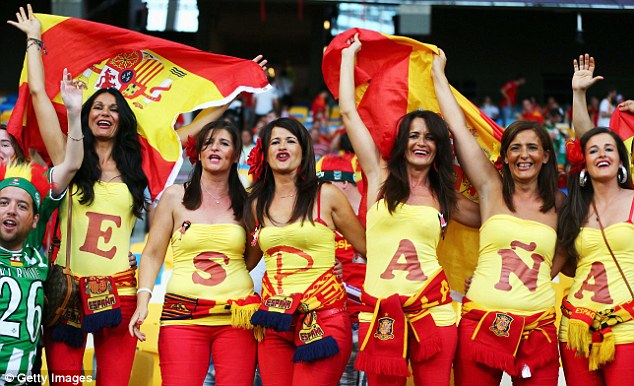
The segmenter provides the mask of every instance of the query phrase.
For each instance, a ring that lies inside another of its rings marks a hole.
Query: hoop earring
[[[438,173],[439,171],[438,167],[436,163],[436,160],[435,162],[434,160],[433,165],[434,170]]]
[[[582,169],[579,175],[579,183],[581,187],[585,187],[588,179],[587,171],[584,167],[584,169]]]
[[[627,170],[625,166],[624,165],[620,165],[617,174],[617,179],[618,183],[622,184],[626,182],[627,178]]]

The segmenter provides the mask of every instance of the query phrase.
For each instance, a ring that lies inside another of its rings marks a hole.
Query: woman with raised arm
[[[334,185],[320,182],[317,178],[312,144],[307,129],[298,121],[287,118],[280,118],[266,125],[260,132],[256,146],[251,152],[249,162],[254,179],[246,215],[248,228],[252,230],[252,244],[258,246],[264,254],[266,273],[263,279],[262,305],[251,320],[253,324],[266,327],[264,339],[258,345],[258,363],[264,386],[302,385],[306,384],[324,386],[337,385],[351,352],[351,329],[345,303],[346,296],[344,287],[334,274],[335,258],[335,228],[361,253],[365,254],[365,241],[363,229],[346,198]]]
[[[0,312],[3,316],[3,329],[0,335],[0,371],[3,375],[2,384],[16,384],[11,381],[17,378],[19,385],[20,374],[39,375],[41,363],[40,331],[45,304],[43,284],[49,273],[49,266],[46,255],[39,253],[41,244],[41,233],[48,219],[50,212],[56,208],[74,174],[80,167],[83,156],[83,145],[79,143],[68,143],[68,151],[63,162],[50,170],[48,183],[44,165],[21,162],[0,163],[0,172],[3,192],[0,201],[2,211],[2,246],[0,250],[0,266],[2,282],[2,300],[0,304]],[[73,81],[65,69],[63,78],[60,83],[61,95],[67,110],[70,134],[81,135],[80,113],[84,86]],[[27,196],[16,194],[16,189],[25,191]],[[38,240],[32,235],[40,235]]]
[[[63,135],[53,107],[45,92],[41,52],[42,46],[40,24],[29,5],[27,12],[21,7],[14,25],[27,34],[27,67],[31,94],[42,137],[54,165],[60,164],[68,150],[65,141],[83,142],[84,159],[79,170],[72,181],[72,187],[61,204],[60,221],[62,240],[56,264],[65,265],[66,248],[72,251],[70,271],[78,278],[82,297],[60,319],[60,324],[45,331],[45,339],[48,369],[55,374],[81,376],[86,332],[94,332],[96,356],[99,368],[97,382],[103,385],[128,385],[137,341],[127,333],[127,323],[136,306],[136,281],[128,259],[130,237],[136,217],[140,217],[146,205],[144,191],[147,186],[147,180],[141,169],[141,148],[137,135],[136,118],[121,94],[115,89],[99,89],[85,103],[81,111],[81,135]],[[97,302],[98,297],[108,298],[108,302]]]
[[[563,314],[559,334],[561,357],[567,384],[573,386],[597,386],[602,385],[617,386],[630,384],[634,370],[632,366],[634,355],[634,248],[632,248],[634,203],[629,156],[625,145],[618,135],[606,128],[591,128],[586,108],[573,114],[576,132],[580,138],[568,145],[568,156],[571,168],[568,180],[569,197],[560,214],[558,234],[560,243],[567,252],[572,265],[576,266],[573,283],[562,305]],[[574,61],[573,94],[575,110],[585,99],[585,90],[600,77],[591,78],[595,60],[587,54]]]
[[[249,386],[253,384],[256,359],[256,342],[249,318],[259,305],[259,297],[253,293],[253,284],[248,271],[257,261],[245,262],[246,233],[243,220],[243,212],[247,194],[238,177],[237,164],[242,146],[239,130],[232,124],[218,121],[206,125],[198,136],[193,156],[194,166],[190,180],[183,185],[173,185],[165,191],[158,205],[149,237],[141,258],[136,311],[129,324],[130,333],[142,340],[146,337],[139,329],[147,316],[152,290],[169,244],[174,254],[174,269],[168,285],[162,314],[159,341],[159,354],[163,385],[202,385],[212,355],[216,372],[216,385],[238,385]]]
[[[350,46],[342,50],[340,90],[340,107],[345,127],[368,181],[367,246],[367,267],[362,301],[375,309],[374,314],[361,313],[359,330],[360,350],[356,366],[367,372],[369,385],[405,385],[408,372],[406,359],[410,361],[416,384],[449,385],[450,373],[457,342],[456,317],[451,302],[447,280],[436,253],[437,246],[450,218],[470,226],[479,226],[478,206],[454,191],[453,155],[446,125],[436,113],[429,111],[414,111],[402,117],[398,123],[398,134],[389,160],[384,160],[356,109],[354,93],[354,66],[356,55],[361,49],[361,43],[356,35],[349,41]]]
[[[540,123],[525,121],[517,121],[508,126],[502,137],[500,153],[502,170],[502,179],[494,166],[487,158],[468,129],[464,115],[453,95],[444,72],[446,60],[443,50],[433,60],[432,77],[439,105],[453,137],[458,160],[469,179],[478,192],[481,218],[479,260],[463,304],[462,318],[458,330],[459,334],[458,347],[454,368],[456,385],[470,385],[477,379],[478,385],[499,385],[504,370],[512,376],[514,384],[529,385],[556,385],[558,380],[558,353],[556,341],[555,310],[556,295],[550,278],[559,268],[552,269],[556,248],[557,208],[563,204],[564,196],[557,188],[557,169],[553,145],[548,133]]]

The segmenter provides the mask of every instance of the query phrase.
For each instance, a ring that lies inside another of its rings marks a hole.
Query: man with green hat
[[[44,305],[44,296],[43,285],[48,273],[47,259],[36,249],[24,243],[30,231],[35,228],[38,222],[41,197],[40,193],[30,181],[21,177],[10,177],[0,181],[0,313],[1,317],[0,326],[0,384],[21,384],[32,379],[30,372],[36,352],[40,333],[40,327]]]

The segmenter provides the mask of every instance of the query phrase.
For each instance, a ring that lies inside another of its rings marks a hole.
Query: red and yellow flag
[[[627,150],[631,152],[632,143],[634,138],[634,114],[627,112],[623,112],[616,108],[613,113],[611,117],[610,124],[610,129],[620,136],[625,143]]]
[[[434,54],[439,53],[436,46],[422,43],[409,38],[384,34],[368,30],[355,28],[344,32],[335,37],[324,53],[322,67],[325,83],[336,98],[338,96],[341,56],[341,50],[349,45],[346,41],[358,33],[363,46],[357,57],[355,68],[356,103],[360,116],[371,133],[384,158],[389,158],[397,133],[397,123],[402,116],[417,109],[430,110],[440,113],[431,76],[431,67]],[[477,259],[478,243],[478,231],[453,223],[450,227],[445,239],[439,248],[438,254],[448,276],[452,288],[462,292],[464,281],[473,271]],[[499,143],[504,130],[488,117],[467,99],[452,87],[452,91],[466,117],[467,124],[483,150],[492,162],[496,160],[499,154]],[[456,166],[458,177],[458,187],[465,195],[473,197],[477,194],[458,166]]]
[[[116,27],[74,18],[37,14],[42,26],[42,39],[49,54],[42,55],[46,76],[46,91],[56,110],[63,130],[67,127],[66,113],[59,91],[59,83],[64,68],[88,85],[87,97],[99,88],[116,87],[124,96],[138,119],[138,131],[143,153],[143,168],[148,178],[150,193],[154,200],[164,188],[172,182],[181,165],[181,146],[173,126],[178,114],[212,106],[219,106],[229,102],[242,91],[255,92],[268,88],[268,81],[260,66],[252,61],[204,52],[188,46]],[[25,61],[20,80],[19,98],[7,128],[20,142],[23,149],[34,148],[41,154],[45,152],[30,99]]]

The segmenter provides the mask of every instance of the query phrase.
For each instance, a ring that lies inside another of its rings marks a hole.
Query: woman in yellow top
[[[367,373],[369,385],[405,385],[408,373],[407,362],[409,358],[416,384],[449,384],[451,366],[456,348],[456,316],[451,303],[447,281],[436,254],[436,248],[447,221],[451,218],[471,226],[479,225],[478,206],[457,193],[454,189],[453,158],[450,141],[445,123],[436,113],[429,111],[413,111],[400,119],[395,145],[389,160],[384,160],[356,109],[354,94],[354,61],[361,44],[356,34],[342,53],[340,89],[340,108],[346,129],[367,179],[367,267],[362,297],[363,302],[375,308],[374,314],[361,312],[359,334],[361,348],[355,365]]]
[[[259,246],[264,255],[267,272],[263,278],[262,305],[251,319],[253,323],[267,328],[264,338],[258,345],[258,363],[264,386],[305,385],[333,386],[338,384],[351,352],[351,329],[345,303],[345,290],[342,283],[333,273],[335,262],[335,229],[341,232],[358,252],[365,254],[365,242],[363,229],[346,198],[335,186],[327,183],[321,184],[316,176],[314,152],[308,131],[301,123],[289,118],[280,118],[266,125],[261,131],[256,146],[251,152],[249,162],[255,180],[248,200],[247,225],[252,231],[252,243]]]
[[[246,234],[243,224],[243,211],[247,194],[238,177],[237,163],[242,145],[238,129],[230,123],[218,121],[205,126],[198,137],[196,147],[198,158],[189,181],[182,185],[173,185],[164,192],[155,213],[148,241],[141,258],[136,311],[129,324],[130,332],[143,341],[146,336],[138,330],[148,314],[148,304],[152,294],[151,290],[163,263],[167,248],[171,243],[174,259],[173,273],[169,281],[161,321],[159,340],[159,355],[163,385],[203,384],[209,365],[209,358],[213,355],[217,385],[253,385],[256,358],[256,343],[250,322],[247,303],[252,303],[251,310],[256,310],[260,299],[253,293],[253,284],[247,270],[256,264],[245,262]]]
[[[551,274],[556,247],[557,207],[563,203],[564,195],[556,189],[557,167],[552,142],[545,128],[536,122],[516,121],[504,131],[501,142],[502,178],[483,152],[469,131],[464,116],[451,91],[445,73],[446,58],[441,49],[433,62],[432,77],[441,111],[453,136],[458,159],[467,176],[478,192],[482,225],[480,229],[480,246],[478,263],[463,304],[463,316],[460,322],[458,347],[454,370],[456,385],[470,385],[476,378],[479,385],[498,385],[504,370],[512,376],[514,383],[525,385],[556,385],[558,380],[558,355],[555,324],[555,291],[551,283]]]
[[[634,212],[634,193],[632,186],[629,157],[623,141],[613,132],[606,128],[593,128],[585,103],[585,90],[602,77],[593,77],[594,59],[587,54],[574,61],[573,92],[573,103],[575,110],[573,121],[579,139],[569,148],[577,148],[577,152],[569,152],[571,171],[568,180],[569,197],[560,214],[558,236],[576,269],[570,291],[562,306],[563,315],[559,333],[561,356],[567,384],[572,386],[583,385],[630,385],[632,380],[634,357],[634,294],[634,249],[632,245],[634,230],[632,219]]]

